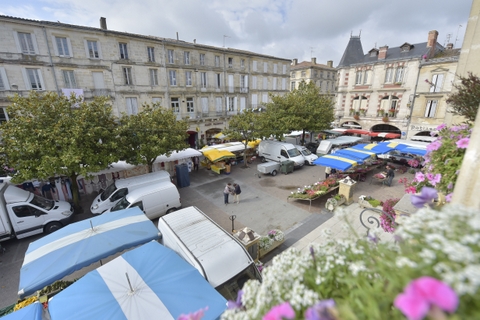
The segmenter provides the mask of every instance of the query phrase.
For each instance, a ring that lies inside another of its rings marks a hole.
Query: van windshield
[[[294,157],[299,156],[301,155],[300,151],[296,148],[292,148],[294,149],[287,150],[287,152],[290,158]]]
[[[46,199],[37,195],[34,195],[33,199],[29,202],[33,205],[47,210],[51,210],[54,206],[54,201],[52,200]]]
[[[130,204],[130,202],[125,198],[127,197],[123,197],[120,201],[115,204],[115,206],[110,210],[112,211],[116,211],[126,209]]]
[[[220,285],[215,288],[225,299],[229,300],[236,301],[237,297],[238,291],[242,289],[244,284],[249,280],[253,279],[257,280],[261,282],[262,280],[261,276],[257,268],[253,262],[248,267],[238,274],[229,280]]]
[[[308,149],[304,149],[303,148],[302,153],[304,156],[308,156],[312,154],[312,152]]]
[[[111,195],[111,194],[117,190],[115,183],[113,183],[109,186],[101,193],[100,198],[103,201],[107,200]]]

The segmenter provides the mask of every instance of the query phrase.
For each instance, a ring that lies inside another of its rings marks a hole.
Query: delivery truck
[[[171,213],[160,218],[158,222],[158,227],[160,234],[160,243],[173,250],[198,270],[203,277],[223,296],[228,300],[236,300],[238,291],[242,289],[245,282],[251,279],[261,280],[261,276],[252,258],[244,246],[234,236],[227,232],[204,213],[196,207],[192,206]]]
[[[46,199],[31,192],[24,190],[9,183],[4,180],[0,180],[0,241],[8,240],[15,237],[19,239],[42,233],[50,233],[55,231],[69,223],[73,216],[73,208],[71,204],[65,201],[59,201]]]

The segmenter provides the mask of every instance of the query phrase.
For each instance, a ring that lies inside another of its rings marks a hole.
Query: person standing
[[[234,203],[236,202],[238,205],[239,201],[241,192],[241,188],[240,188],[239,184],[235,183],[233,184],[234,188]]]
[[[223,194],[224,192],[224,201],[225,205],[228,205],[229,201],[228,203],[229,194],[233,192],[232,184],[231,183],[227,183],[227,184],[224,189]]]
[[[387,166],[387,172],[385,184],[389,186],[390,187],[392,183],[394,176],[395,176],[393,168],[389,166]]]
[[[328,178],[331,173],[331,167],[326,167],[325,170],[325,179],[329,179]]]
[[[194,171],[198,171],[199,165],[199,157],[197,156],[195,156],[193,160],[194,166]]]

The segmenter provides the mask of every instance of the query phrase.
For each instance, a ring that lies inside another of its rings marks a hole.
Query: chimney
[[[316,64],[316,58],[314,57],[311,58],[311,63],[314,64]]]
[[[427,49],[429,47],[428,58],[432,58],[435,54],[436,47],[438,35],[438,31],[434,30],[433,30],[428,33]]]
[[[298,61],[298,59],[293,59],[292,65],[294,66],[297,65]]]
[[[452,50],[453,48],[453,43],[449,43],[446,45],[446,49],[448,50]]]
[[[193,43],[196,44],[196,39],[193,39]]]
[[[104,30],[107,30],[107,26],[106,19],[105,17],[101,17],[100,20],[100,28]]]
[[[379,60],[382,59],[386,59],[387,54],[388,46],[384,46],[379,48],[378,58]]]
[[[333,68],[333,61],[332,60],[328,60],[327,62],[327,66],[331,68]]]

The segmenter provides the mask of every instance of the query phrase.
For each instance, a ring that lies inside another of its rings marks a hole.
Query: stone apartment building
[[[316,58],[312,58],[310,62],[305,61],[298,63],[298,59],[294,59],[290,68],[290,89],[291,91],[297,88],[299,83],[303,80],[307,82],[314,82],[317,87],[320,88],[320,92],[324,94],[333,94],[336,90],[335,86],[336,84],[336,70],[333,66],[333,61],[329,60],[326,65],[322,64],[317,64]]]
[[[359,36],[351,36],[349,42],[338,67],[338,87],[336,105],[336,114],[339,125],[377,132],[393,133],[395,136],[414,140],[431,141],[430,132],[434,130],[438,124],[445,122],[447,115],[446,97],[451,91],[460,52],[450,44],[445,48],[437,42],[438,32],[434,30],[428,33],[427,42],[412,44],[406,42],[398,47],[390,48],[386,45],[379,48],[373,48],[365,54]]]
[[[216,47],[178,40],[108,30],[105,17],[100,19],[100,28],[73,25],[57,22],[31,20],[0,15],[0,121],[9,120],[5,109],[9,102],[8,97],[14,94],[27,95],[30,90],[63,92],[68,95],[73,92],[88,101],[97,96],[108,96],[115,116],[139,113],[144,103],[156,103],[165,108],[172,108],[178,119],[190,117],[189,142],[193,147],[197,142],[204,143],[212,136],[228,126],[228,118],[248,108],[256,108],[269,99],[268,93],[283,94],[289,90],[290,66],[291,60],[234,49]]]

